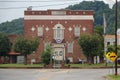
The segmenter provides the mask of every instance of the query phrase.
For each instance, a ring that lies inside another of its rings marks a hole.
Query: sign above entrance
[[[56,39],[57,44],[58,43],[61,43],[63,41],[60,39]]]

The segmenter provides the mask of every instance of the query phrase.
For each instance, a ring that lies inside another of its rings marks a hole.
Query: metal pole
[[[115,13],[115,52],[117,56],[117,0],[116,0]],[[118,74],[117,69],[117,58],[115,61],[115,75],[117,75]]]

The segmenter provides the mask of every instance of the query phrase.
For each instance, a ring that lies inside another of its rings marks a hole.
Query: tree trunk
[[[94,64],[94,56],[92,56],[91,59],[91,63]]]
[[[0,55],[0,64],[2,64],[2,60]]]
[[[5,56],[3,56],[3,64],[5,64]]]
[[[89,63],[91,66],[92,62],[92,58],[93,57],[89,56]]]
[[[88,55],[87,60],[87,61],[90,66],[91,62],[91,57],[89,56]]]
[[[27,65],[27,55],[25,55],[25,65]]]

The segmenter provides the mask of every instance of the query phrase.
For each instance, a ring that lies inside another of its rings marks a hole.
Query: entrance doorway
[[[53,58],[52,56],[53,60],[53,67],[58,68],[62,67],[61,66],[61,64],[65,59],[65,50],[64,45],[58,45],[54,47],[53,50]]]

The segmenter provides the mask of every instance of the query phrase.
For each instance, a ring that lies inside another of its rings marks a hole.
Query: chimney
[[[32,10],[32,6],[30,6],[26,9],[29,11]]]

